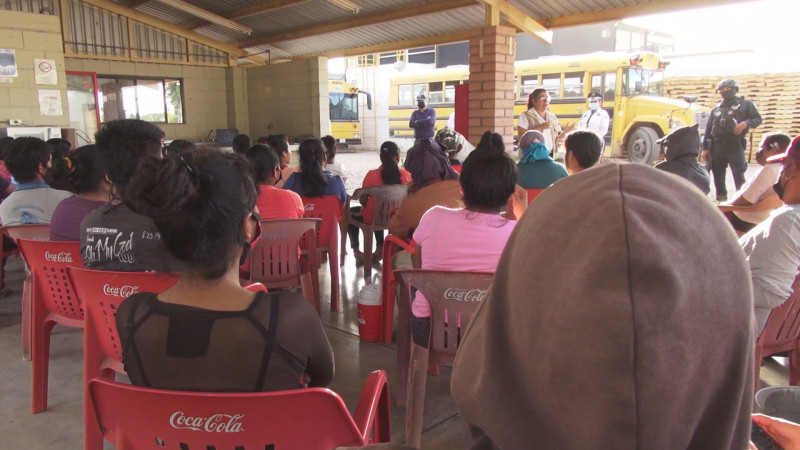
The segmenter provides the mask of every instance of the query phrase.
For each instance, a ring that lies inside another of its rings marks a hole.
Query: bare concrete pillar
[[[474,30],[470,38],[469,55],[470,68],[469,83],[469,132],[468,141],[477,146],[482,134],[488,130],[502,134],[508,153],[512,148],[514,129],[514,63],[515,57],[513,53],[515,32],[515,28],[501,25],[485,27]]]

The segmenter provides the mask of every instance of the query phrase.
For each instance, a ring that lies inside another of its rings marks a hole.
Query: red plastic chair
[[[101,271],[70,267],[66,270],[77,295],[83,305],[85,314],[84,327],[84,449],[89,450],[102,450],[102,436],[98,431],[88,392],[88,382],[97,377],[114,380],[114,373],[125,373],[122,362],[122,350],[115,320],[116,312],[120,303],[133,293],[142,292],[160,293],[172,287],[178,280],[180,274],[168,274],[152,272],[123,272]]]
[[[397,209],[402,200],[408,195],[408,187],[404,185],[384,185],[361,188],[354,191],[353,198],[358,199],[364,196],[369,196],[374,204],[374,212],[371,217],[364,216],[364,222],[348,216],[349,223],[360,228],[364,236],[364,267],[363,272],[366,283],[370,285],[371,281],[374,230],[387,230],[389,218]]]
[[[343,207],[340,200],[337,196],[329,195],[320,197],[309,197],[301,196],[305,209],[304,217],[321,219],[322,225],[316,230],[316,245],[317,261],[320,261],[321,254],[327,252],[331,283],[330,301],[331,305],[331,311],[339,311],[339,266],[340,260],[339,256],[340,246],[340,224],[343,220]],[[301,248],[306,255],[311,252],[306,247],[306,241],[301,241]]]
[[[31,277],[30,270],[25,263],[26,276],[23,285],[23,289],[21,300],[23,360],[31,361],[31,334],[30,330],[31,316]],[[43,241],[49,240],[49,224],[30,224],[28,225],[22,225],[2,227],[3,234],[11,239],[15,242],[19,239],[27,239]],[[19,249],[15,248],[3,253],[3,261],[9,256],[19,254]],[[0,269],[0,285],[2,285],[3,275],[4,270]]]
[[[396,293],[399,282],[395,277],[391,262],[394,254],[401,250],[405,250],[413,254],[414,250],[413,244],[394,235],[390,234],[384,239],[382,274],[381,299],[382,324],[381,341],[387,343],[392,343],[393,318],[396,299]],[[404,322],[407,326],[408,317],[403,318],[398,314],[398,338],[399,340],[400,329],[399,325]]]
[[[790,384],[796,386],[800,381],[800,274],[794,281],[792,293],[784,303],[771,311],[764,328],[757,339],[755,349],[755,389],[758,389],[761,365],[762,359],[777,353],[788,351],[789,355]]]
[[[451,165],[451,166],[456,172],[460,174],[463,166],[461,165],[463,164],[460,164],[456,165]]]
[[[457,349],[475,311],[485,296],[494,277],[492,273],[428,271],[413,270],[398,270],[396,274],[406,288],[403,298],[411,298],[411,287],[421,291],[431,305],[431,324],[429,348],[424,348],[409,342],[405,344],[398,339],[398,349],[403,345],[410,346],[410,359],[406,364],[408,375],[406,380],[401,379],[398,388],[398,395],[402,393],[404,388],[406,393],[406,444],[420,449],[426,381],[429,364],[437,364],[452,365]],[[398,370],[402,366],[398,362]]]
[[[47,409],[50,340],[53,327],[57,324],[78,328],[84,328],[84,314],[82,306],[75,295],[66,271],[68,266],[83,266],[78,242],[56,242],[19,239],[17,243],[26,262],[31,269],[32,278],[31,315],[31,346],[32,368],[31,413],[37,413]]]
[[[540,189],[526,189],[528,196],[528,204],[529,204],[539,195],[546,189],[542,188]]]
[[[374,371],[367,379],[354,415],[350,414],[341,398],[333,391],[322,388],[314,388],[274,392],[242,393],[208,393],[162,390],[132,386],[101,379],[92,380],[89,385],[90,396],[103,436],[120,450],[153,448],[196,449],[329,449],[341,446],[360,446],[375,442],[389,442],[391,436],[388,386],[385,371]]]
[[[304,219],[278,219],[261,221],[262,232],[251,252],[251,268],[249,281],[263,283],[268,289],[281,289],[298,286],[302,287],[304,296],[314,305],[318,313],[320,312],[319,282],[317,270],[317,252],[312,250],[307,264],[303,263],[300,258],[299,248],[301,240],[315,232],[320,225],[320,219]],[[311,249],[316,249],[316,241],[311,239]],[[309,278],[310,286],[303,279],[304,274]]]

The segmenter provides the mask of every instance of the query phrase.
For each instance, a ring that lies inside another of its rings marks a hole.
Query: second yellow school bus
[[[663,72],[668,63],[654,52],[600,52],[583,55],[546,57],[515,62],[515,118],[526,109],[528,96],[535,88],[545,88],[551,97],[550,109],[558,118],[562,126],[578,121],[586,106],[586,98],[591,91],[603,93],[604,105],[611,119],[606,154],[610,156],[627,156],[631,161],[650,163],[660,155],[654,141],[676,128],[699,123],[702,132],[708,119],[708,110],[693,103],[696,98],[672,99],[663,96]],[[423,94],[428,97],[430,106],[437,110],[437,130],[445,126],[450,114],[454,111],[455,85],[468,82],[469,73],[466,65],[409,75],[398,76],[392,79],[389,100],[390,135],[397,137],[413,137],[413,131],[408,126],[408,120],[415,107],[416,95]]]

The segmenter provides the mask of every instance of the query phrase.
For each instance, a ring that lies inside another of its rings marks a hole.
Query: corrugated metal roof
[[[350,0],[361,7],[357,15],[327,0],[298,0],[280,8],[237,18],[242,9],[264,4],[264,0],[183,0],[222,16],[232,17],[234,21],[253,29],[252,35],[248,36],[217,24],[207,23],[195,29],[197,33],[221,43],[241,43],[249,53],[258,53],[270,50],[271,59],[304,57],[310,55],[340,53],[352,49],[431,38],[431,43],[439,43],[437,36],[463,32],[484,26],[485,5],[477,0],[473,3],[465,0]],[[635,14],[640,9],[648,14],[658,10],[669,10],[671,2],[663,0],[507,0],[511,6],[541,23],[553,23],[557,26],[618,19]],[[137,10],[177,25],[189,22],[197,23],[196,17],[154,0],[136,5]],[[694,7],[739,2],[745,0],[697,0]],[[443,7],[452,9],[410,16],[409,11]],[[297,37],[297,32],[320,29],[319,33],[306,37]],[[335,27],[342,24],[349,24],[330,33],[319,27]],[[386,14],[396,13],[400,19],[386,21]],[[501,23],[510,24],[514,21],[501,13]],[[380,23],[370,22],[370,18],[381,19]],[[578,15],[578,21],[565,21]],[[126,0],[113,0],[124,5]],[[593,13],[601,13],[595,20]],[[351,25],[354,20],[358,22],[357,26]]]

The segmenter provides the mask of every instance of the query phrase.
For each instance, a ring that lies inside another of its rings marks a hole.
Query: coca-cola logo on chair
[[[46,250],[44,256],[47,261],[62,263],[73,263],[72,252],[66,252],[52,253]]]
[[[241,421],[245,416],[242,414],[214,414],[208,417],[196,417],[186,416],[183,411],[176,411],[170,417],[169,421],[171,426],[176,429],[187,429],[204,432],[231,433],[236,433],[244,431],[243,425]]]
[[[448,300],[454,300],[472,302],[478,302],[482,300],[485,296],[487,294],[487,290],[475,289],[470,290],[461,288],[448,288],[444,294],[444,298]]]
[[[139,286],[131,285],[116,286],[112,286],[106,283],[103,287],[103,293],[108,296],[113,296],[126,298],[133,294],[138,293]]]

